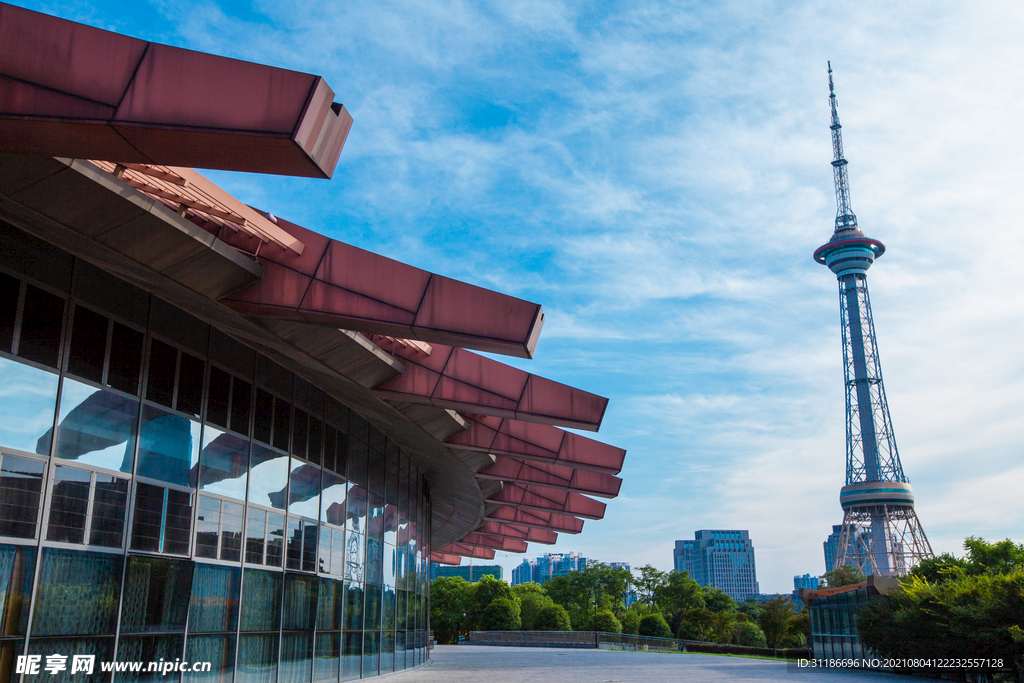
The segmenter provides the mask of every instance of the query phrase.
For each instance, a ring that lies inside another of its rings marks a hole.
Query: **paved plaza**
[[[433,650],[431,663],[415,671],[397,674],[389,678],[397,683],[671,683],[690,683],[776,681],[853,683],[911,681],[921,682],[927,680],[866,671],[846,671],[796,670],[785,662],[694,654],[650,653],[623,651],[481,646],[438,646]]]

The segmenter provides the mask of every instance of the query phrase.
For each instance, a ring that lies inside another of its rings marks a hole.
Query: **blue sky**
[[[1020,286],[1024,249],[1020,203],[1024,149],[1018,123],[1024,92],[1021,71],[1024,6],[1010,2],[569,2],[208,3],[180,0],[130,3],[30,2],[24,6],[142,38],[323,75],[356,120],[332,182],[211,172],[210,177],[242,199],[322,233],[427,269],[544,304],[548,319],[534,361],[505,361],[612,398],[599,438],[628,449],[622,495],[578,536],[563,536],[555,550],[670,569],[672,543],[702,528],[749,528],[763,592],[790,591],[794,574],[823,572],[822,542],[841,517],[837,496],[844,477],[844,417],[838,299],[834,276],[809,257],[830,235],[835,218],[825,60],[834,67],[854,207],[863,230],[889,247],[869,276],[883,370],[902,463],[916,490],[919,516],[935,550],[959,552],[965,535],[1020,539],[1024,518],[1024,289]],[[511,569],[522,557],[504,554],[499,560]]]

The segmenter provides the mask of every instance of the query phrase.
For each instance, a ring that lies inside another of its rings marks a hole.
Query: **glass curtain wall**
[[[42,655],[39,673],[23,680],[111,681],[99,662],[209,662],[207,671],[115,673],[114,680],[288,683],[322,683],[370,677],[422,664],[426,657],[429,502],[420,473],[410,457],[365,420],[311,384],[190,315],[0,222],[0,240],[13,246],[0,257],[0,680],[18,680],[12,669],[18,655]],[[95,655],[96,671],[91,675],[70,671],[73,655]],[[53,674],[45,670],[47,655],[67,655],[68,667]]]

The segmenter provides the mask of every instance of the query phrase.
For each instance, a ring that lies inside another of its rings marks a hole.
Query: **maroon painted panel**
[[[449,438],[446,443],[460,448],[499,455],[506,455],[526,460],[556,464],[577,469],[612,474],[616,474],[621,471],[626,451],[622,449],[550,426],[464,412],[462,416],[470,422],[470,428]]]
[[[435,344],[429,357],[409,348],[394,348],[393,353],[407,367],[404,373],[375,387],[375,391],[383,397],[438,407],[547,425],[555,424],[594,431],[599,429],[608,399],[534,375],[468,351]],[[423,372],[440,370],[443,374],[430,393],[424,393],[421,387],[429,385],[418,378]]]
[[[461,543],[451,543],[432,552],[435,552],[444,555],[455,555],[490,560],[495,558],[495,550]]]
[[[307,246],[301,256],[280,248],[261,251],[259,259],[268,272],[263,281],[227,297],[221,302],[247,315],[279,318],[376,334],[419,340],[438,345],[428,357],[420,353],[423,367],[441,371],[452,354],[460,373],[472,378],[485,369],[471,359],[464,363],[451,347],[441,345],[454,339],[462,346],[522,357],[531,357],[537,340],[530,336],[541,314],[541,306],[491,291],[474,288],[474,309],[463,308],[465,301],[449,279],[328,238],[279,218],[277,225]],[[499,391],[490,402],[513,409],[523,393],[526,375],[493,360],[485,372],[495,374],[488,386]],[[452,292],[452,298],[445,304],[459,313],[446,317],[447,328],[421,326],[423,302],[430,298],[434,307],[445,299],[436,292]],[[281,290],[265,283],[275,270],[294,271],[310,278],[309,288]],[[252,248],[247,237],[226,232],[218,237],[240,249]],[[461,396],[461,385],[446,387],[445,392]],[[488,337],[480,336],[481,320],[488,321]],[[421,392],[425,381],[418,377],[410,380]],[[528,309],[534,312],[531,320],[520,313]],[[464,351],[469,357],[483,358]]]
[[[491,536],[475,532],[466,535],[464,538],[460,539],[460,543],[499,550],[506,552],[524,553],[527,549],[527,543],[523,541],[505,537]]]
[[[557,543],[557,533],[549,530],[488,521],[475,530],[479,533],[550,545]]]
[[[501,491],[491,495],[487,500],[496,503],[534,510],[552,511],[590,519],[602,519],[607,505],[577,493],[537,487],[506,483]]]
[[[582,532],[584,521],[573,516],[544,510],[536,510],[520,508],[502,504],[484,516],[484,520],[542,529],[547,529],[570,534],[577,534]]]
[[[434,552],[430,554],[430,561],[434,563],[457,566],[461,564],[462,557],[457,555]]]
[[[610,498],[617,497],[622,483],[621,479],[606,473],[585,471],[542,462],[528,462],[499,454],[494,465],[477,473],[477,478],[505,481],[570,491]]]
[[[40,155],[100,159],[119,162],[151,163],[330,178],[351,126],[351,117],[341,105],[332,103],[333,91],[317,76],[147,42],[5,4],[0,4],[0,76],[9,77],[0,81],[0,121],[16,123],[22,135],[0,134],[0,151]],[[90,129],[75,140],[69,130],[81,130]]]

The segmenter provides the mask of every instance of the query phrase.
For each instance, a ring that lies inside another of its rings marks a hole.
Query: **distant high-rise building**
[[[817,589],[820,582],[820,577],[812,576],[809,574],[805,574],[801,576],[794,576],[794,591],[798,591],[802,588],[813,589]]]
[[[517,567],[512,570],[512,585],[534,581],[542,585],[554,577],[568,575],[570,571],[582,571],[586,567],[587,559],[580,554],[571,552],[569,553],[548,553],[531,560],[526,559]]]
[[[695,533],[695,539],[676,541],[673,555],[675,572],[686,571],[700,586],[712,586],[721,590],[738,602],[759,594],[759,586],[757,581],[753,546],[747,530],[700,530]]]
[[[440,577],[460,577],[470,582],[474,582],[479,581],[482,576],[489,575],[499,580],[503,580],[504,568],[499,565],[472,565],[448,566],[435,563],[431,563],[431,580]]]
[[[835,561],[838,555],[838,549],[843,525],[832,525],[832,532],[823,544],[826,572],[832,571],[835,567]]]

